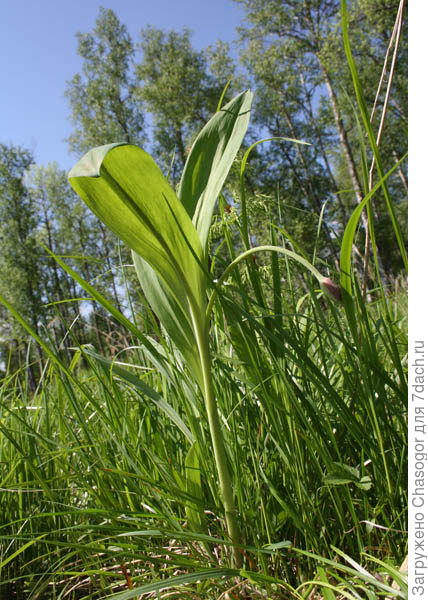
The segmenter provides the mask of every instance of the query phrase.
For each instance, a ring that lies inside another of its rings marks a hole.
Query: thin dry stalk
[[[391,49],[394,44],[394,49],[390,69],[384,103],[376,140],[376,145],[379,147],[384,127],[387,109],[389,102],[398,49],[402,26],[404,7],[405,0],[401,0],[398,10],[392,34],[385,56],[384,64],[370,118],[371,123],[374,117],[387,69],[387,66]],[[365,299],[368,281],[368,274],[370,247],[370,236],[369,229],[366,228],[364,263],[364,270],[362,290],[363,297]],[[369,173],[368,191],[372,191],[375,163],[375,158],[373,157]]]

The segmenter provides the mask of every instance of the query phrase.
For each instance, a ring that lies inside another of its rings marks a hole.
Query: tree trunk
[[[319,58],[318,60],[324,79],[327,88],[331,106],[342,149],[344,153],[349,174],[351,178],[358,204],[363,200],[363,194],[351,148],[349,143],[344,125],[341,118],[336,95],[334,91],[330,77],[327,71]]]
[[[342,217],[343,224],[345,227],[347,220],[347,216],[345,207],[340,196],[338,187],[325,150],[323,139],[321,134],[313,112],[311,99],[307,88],[303,73],[301,71],[300,76],[303,89],[305,93],[306,100],[306,104],[303,108],[308,116],[317,139],[320,152],[330,182],[336,196]]]

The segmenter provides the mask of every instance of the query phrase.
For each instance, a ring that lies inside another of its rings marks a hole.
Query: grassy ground
[[[243,571],[233,570],[201,393],[167,341],[154,342],[152,355],[138,343],[111,363],[88,348],[76,349],[74,361],[66,371],[48,360],[37,390],[31,394],[23,372],[6,376],[1,387],[1,525],[0,533],[1,597],[27,598],[101,598],[128,588],[130,593],[117,598],[138,597],[140,587],[168,578],[174,590],[183,578],[178,592],[164,591],[152,597],[217,598],[229,588],[246,589],[250,598],[333,597],[342,592],[321,588],[324,581],[340,589],[362,586],[364,598],[381,580],[387,584],[388,569],[400,565],[406,554],[406,340],[404,302],[405,288],[387,299],[388,314],[378,300],[358,305],[359,344],[355,344],[341,305],[334,305],[315,288],[296,298],[291,279],[283,284],[280,315],[241,295],[246,269],[235,272],[215,306],[211,327],[214,384],[243,540]],[[382,576],[367,583],[345,568],[358,570],[351,560]],[[273,293],[260,278],[260,289]]]

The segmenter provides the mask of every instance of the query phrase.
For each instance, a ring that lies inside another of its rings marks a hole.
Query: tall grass
[[[120,565],[124,565],[135,586],[162,576],[228,565],[230,544],[222,532],[223,516],[202,399],[195,385],[178,364],[167,344],[158,347],[159,367],[155,370],[145,361],[140,348],[128,352],[127,360],[139,368],[101,361],[90,348],[76,350],[75,363],[67,375],[49,362],[35,394],[31,397],[18,372],[4,379],[1,396],[2,428],[1,460],[3,465],[2,494],[1,563],[19,553],[2,567],[1,581],[25,582],[31,598],[76,586],[101,598],[125,581]],[[320,298],[316,290],[293,302],[291,293],[285,294],[289,303],[273,330],[263,322],[262,308],[246,296],[247,311],[238,306],[239,288],[231,283],[232,292],[217,299],[213,316],[214,384],[245,543],[244,568],[296,586],[314,575],[313,560],[292,550],[301,548],[326,557],[333,557],[332,545],[357,559],[362,551],[391,558],[398,565],[405,553],[406,507],[406,448],[405,393],[401,361],[405,351],[404,313],[388,324],[378,305],[358,307],[368,337],[367,346],[354,347],[342,310]],[[195,441],[201,452],[189,457]]]
[[[239,235],[241,248],[248,251],[250,236],[243,185],[240,218],[232,222],[221,204],[219,217],[229,255],[213,253],[210,273],[226,272],[210,301],[210,341],[212,383],[241,536],[239,545],[225,533],[225,511],[215,464],[203,395],[191,369],[167,335],[144,336],[133,321],[119,314],[93,287],[81,280],[77,282],[127,329],[133,339],[132,346],[111,360],[97,354],[92,347],[75,345],[72,364],[63,364],[55,348],[36,337],[48,355],[36,391],[31,393],[23,371],[5,374],[0,390],[0,462],[1,466],[0,597],[37,598],[136,598],[145,593],[158,598],[213,598],[227,597],[271,598],[406,597],[406,580],[396,569],[406,554],[406,401],[406,365],[405,286],[393,295],[383,289],[380,275],[367,301],[353,270],[350,251],[363,205],[357,208],[344,235],[341,252],[341,283],[344,305],[333,302],[322,291],[317,280],[292,259],[289,236],[272,226],[272,242],[283,249],[283,255],[264,250],[264,268],[250,256],[227,268],[236,258],[236,247],[229,242]],[[387,198],[387,176],[379,165],[379,184]],[[238,569],[232,557],[238,553],[243,567]],[[369,206],[374,190],[368,190],[364,203]],[[147,312],[147,330],[153,330],[153,320]],[[364,114],[363,99],[357,94],[358,104]],[[77,275],[62,262],[71,277]],[[295,283],[303,279],[305,291]],[[32,329],[15,313],[30,333]]]
[[[67,374],[48,362],[37,391],[32,397],[18,372],[4,379],[1,396],[2,448],[2,493],[1,564],[16,553],[2,568],[1,580],[24,584],[31,598],[76,586],[101,598],[125,581],[120,565],[124,565],[135,586],[170,574],[217,568],[228,563],[230,544],[222,532],[222,510],[200,392],[175,359],[171,346],[158,346],[158,368],[153,369],[139,348],[126,353],[130,366],[106,363],[89,348],[77,350],[73,367]],[[341,309],[327,302],[313,288],[307,297],[293,300],[291,288],[280,321],[274,329],[264,323],[264,311],[246,296],[246,311],[236,302],[240,288],[229,282],[233,291],[218,298],[212,320],[215,389],[246,548],[242,549],[245,568],[296,586],[314,575],[313,560],[292,550],[301,548],[326,557],[333,556],[332,545],[357,559],[363,551],[400,562],[405,553],[406,508],[405,393],[402,362],[405,350],[404,314],[398,310],[394,322],[385,321],[379,304],[358,306],[360,320],[366,327],[367,344],[356,349]],[[188,457],[196,441],[199,454]]]

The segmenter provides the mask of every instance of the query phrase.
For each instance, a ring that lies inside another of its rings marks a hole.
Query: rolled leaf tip
[[[109,151],[118,146],[129,145],[125,142],[118,142],[116,143],[108,144],[94,148],[89,151],[73,166],[68,175],[69,179],[76,177],[99,177],[101,164]]]

